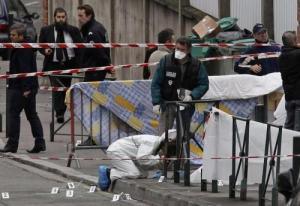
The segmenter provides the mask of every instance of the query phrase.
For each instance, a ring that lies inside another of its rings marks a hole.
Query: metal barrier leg
[[[166,108],[166,112],[165,116],[166,114],[165,121],[165,140],[164,140],[165,142],[164,153],[166,157],[168,153],[168,146],[167,148],[168,140],[168,129],[169,115],[170,109],[169,111],[169,107],[167,104]],[[163,161],[164,165],[164,170],[163,174],[166,179],[167,177],[167,173],[168,167],[167,160],[165,160]],[[162,116],[162,113],[161,114]]]
[[[180,160],[179,160],[181,151],[182,143],[181,145],[182,141],[180,126],[180,115],[179,106],[177,106],[176,113],[176,128],[177,132],[176,147],[176,157],[177,159],[174,162],[174,183],[180,183],[180,176],[179,172],[180,168]]]
[[[0,132],[3,132],[3,128],[2,123],[3,123],[2,118],[2,114],[0,112]]]
[[[263,193],[264,193],[264,184],[260,183],[262,184],[259,184],[259,192],[258,190],[259,194],[259,206],[264,206],[265,205],[265,201]]]
[[[190,147],[189,134],[186,141],[185,149],[186,147],[186,157],[187,159],[185,160],[184,167],[184,185],[186,186],[190,186],[190,158],[189,160],[190,156]],[[187,130],[186,132],[188,132]]]
[[[72,159],[75,153],[75,122],[74,109],[73,96],[73,92],[71,89],[70,94],[70,107],[71,119],[70,123],[71,127],[70,126],[71,132],[71,153],[69,155],[67,166],[68,167],[72,166],[71,165]]]
[[[245,166],[244,164],[244,169],[243,180],[241,182],[240,199],[242,200],[246,200],[247,198],[247,188],[248,170],[248,158],[246,158],[245,160],[244,158]],[[244,137],[245,153],[244,151],[245,156],[248,156],[249,150],[249,125],[250,123],[248,119],[246,122],[245,136]]]
[[[6,94],[6,104],[5,108],[6,106],[5,110],[6,108],[5,113],[5,119],[6,123],[5,132],[5,137],[8,138],[8,127],[9,129],[8,121],[9,123],[8,118],[8,106],[9,104],[8,97],[9,99],[8,94],[8,79],[6,79],[6,92],[5,90]],[[7,71],[6,74],[9,74]]]
[[[218,180],[212,180],[212,193],[218,193]]]
[[[229,177],[229,198],[235,198],[235,183],[236,165],[236,161],[233,157],[232,162],[232,173]],[[235,157],[236,155],[236,131],[237,133],[236,124],[236,120],[237,119],[233,118],[233,126],[232,131],[233,129],[232,144],[232,156]]]
[[[55,133],[54,135],[55,131],[54,133],[55,127],[55,119],[54,115],[55,117],[54,112],[54,92],[52,92],[52,99],[51,103],[52,101],[51,116],[50,131],[50,142],[54,142],[54,137]]]

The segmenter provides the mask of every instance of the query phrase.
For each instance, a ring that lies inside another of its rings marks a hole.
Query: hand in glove
[[[191,95],[186,95],[184,99],[182,100],[185,101],[192,101],[192,99]]]
[[[157,105],[153,106],[153,112],[156,113],[160,113],[160,105]]]

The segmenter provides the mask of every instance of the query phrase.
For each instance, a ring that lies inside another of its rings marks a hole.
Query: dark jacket
[[[83,67],[98,67],[107,66],[111,64],[110,53],[110,49],[108,48],[85,48],[82,57],[82,63]],[[92,19],[84,25],[82,26],[81,31],[83,37],[84,43],[109,43],[107,31],[106,30],[102,24],[98,22],[94,19]],[[98,79],[102,81],[105,77],[106,73],[106,71],[102,71],[100,72],[104,74],[103,79]]]
[[[162,104],[165,100],[172,101],[177,101],[178,99],[177,89],[182,88],[192,91],[191,95],[193,100],[199,100],[207,91],[209,87],[209,82],[207,74],[204,68],[198,60],[189,55],[187,64],[186,62],[187,67],[185,72],[183,78],[182,77],[180,65],[174,57],[174,53],[167,55],[162,59],[161,59],[153,78],[151,86],[151,90],[152,100],[153,105]]]
[[[256,74],[249,70],[249,68],[242,67],[238,66],[243,63],[245,59],[246,58],[241,58],[240,60],[235,63],[234,70],[236,73],[243,74],[249,74],[256,75],[260,76],[275,72],[279,72],[279,68],[278,59],[276,58],[266,58],[260,59],[256,57],[255,60],[250,61],[247,65],[251,65],[260,64],[262,67],[262,71]],[[246,51],[245,54],[254,54],[261,53],[276,52],[280,52],[280,48],[275,45],[271,45],[273,46],[253,46]]]
[[[14,48],[16,49],[12,49],[10,57],[9,72],[11,74],[28,73],[35,72],[37,71],[36,58],[36,54],[33,49],[24,49]],[[29,77],[27,78],[21,78],[9,79],[8,81],[9,89],[17,89],[22,91],[23,92],[31,90],[36,90],[38,87],[38,82],[37,77]]]
[[[296,48],[282,47],[282,52],[279,58],[279,62],[280,70],[282,78],[283,86],[285,94],[285,98],[287,101],[292,100],[300,100],[300,48]]]
[[[42,43],[55,43],[55,39],[54,32],[55,27],[52,23],[52,25],[46,26],[41,29],[39,38],[39,42]],[[81,34],[78,28],[70,25],[67,25],[67,31],[70,35],[73,41],[73,43],[82,43],[83,41],[81,35]],[[45,54],[45,49],[41,49],[39,50],[45,57],[43,65],[43,69],[44,71],[48,71],[49,65],[53,60],[53,56],[54,52],[53,51],[50,55],[46,55]],[[81,53],[80,49],[74,49],[75,57],[76,62],[79,67],[80,65]]]

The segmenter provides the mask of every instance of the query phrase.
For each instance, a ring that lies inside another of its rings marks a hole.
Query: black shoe
[[[58,118],[57,116],[57,123],[61,124],[65,122],[64,117],[63,116],[59,116]]]
[[[2,153],[6,153],[11,152],[12,153],[16,153],[18,148],[13,146],[9,146],[7,145],[2,149],[0,149],[1,154]]]
[[[80,146],[93,146],[97,145],[95,141],[90,137],[87,138],[89,139],[87,139],[82,143],[77,145]]]
[[[46,149],[46,145],[44,144],[42,145],[34,145],[34,147],[30,150],[25,150],[29,153],[38,153],[42,151],[45,151]]]

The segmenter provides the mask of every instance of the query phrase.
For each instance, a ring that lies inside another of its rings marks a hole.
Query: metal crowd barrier
[[[183,165],[184,171],[184,186],[190,186],[190,140],[193,139],[197,146],[202,149],[200,145],[194,137],[191,136],[193,135],[190,131],[190,122],[187,124],[183,124],[181,113],[179,108],[182,107],[188,108],[192,105],[199,103],[211,103],[218,107],[219,101],[213,100],[196,100],[187,102],[181,101],[165,101],[167,114],[166,112],[165,143],[166,146],[164,151],[165,157],[168,153],[167,148],[168,142],[168,125],[169,119],[170,105],[176,105],[177,110],[176,111],[176,125],[177,129],[176,148],[176,156],[177,160],[174,161],[174,183],[180,183],[180,175],[179,171],[181,166],[181,159],[182,155],[181,148],[182,148],[184,156],[184,161]],[[167,175],[168,165],[167,160],[164,160],[164,169],[163,174],[166,179]],[[200,126],[204,124],[207,116],[204,116],[203,122],[200,122],[194,133],[198,130]]]
[[[279,174],[280,168],[281,143],[282,139],[282,126],[275,125],[269,123],[267,126],[267,130],[265,146],[265,151],[264,155],[265,155],[263,167],[262,182],[259,186],[259,206],[264,206],[265,204],[266,197],[265,197],[268,185],[271,175],[272,174],[273,185],[272,188],[272,206],[277,206],[278,204],[278,195],[277,178]],[[276,142],[274,148],[273,148],[272,144],[271,131],[271,127],[278,128],[278,134],[276,140]],[[271,155],[271,157],[265,157],[269,155]],[[276,170],[274,171],[275,166]],[[268,171],[267,173],[267,169],[268,167]],[[274,157],[277,156],[276,158]],[[268,161],[269,158],[269,163]]]
[[[249,133],[250,119],[241,118],[239,117],[233,116],[233,121],[232,158],[232,173],[229,178],[229,198],[235,198],[236,187],[237,179],[241,170],[243,175],[240,185],[240,200],[247,200],[247,191],[248,169],[249,144]],[[262,181],[259,185],[259,206],[265,206],[266,194],[267,188],[272,174],[273,185],[272,186],[272,205],[274,206],[278,205],[278,196],[277,179],[280,169],[281,142],[282,136],[282,126],[275,125],[268,122],[267,127],[265,146],[264,159],[262,178]],[[240,137],[238,129],[237,124],[237,120],[246,122],[244,135],[243,142]],[[273,149],[271,134],[271,128],[278,128],[278,133],[274,147]],[[239,158],[238,168],[236,170],[236,158],[237,156],[236,152],[237,142],[239,147],[240,152],[238,155],[240,157],[247,157],[245,158]]]
[[[71,129],[71,141],[70,143],[71,147],[71,151],[68,158],[67,165],[70,168],[73,157],[76,157],[76,150],[89,149],[107,149],[108,146],[112,143],[112,139],[111,134],[112,129],[110,124],[112,120],[118,121],[117,128],[118,133],[117,138],[117,139],[121,138],[121,130],[126,132],[127,136],[139,134],[136,130],[133,129],[114,114],[111,111],[107,110],[108,114],[108,122],[109,120],[108,129],[108,144],[104,145],[103,144],[103,136],[104,138],[102,131],[103,115],[103,111],[105,108],[100,105],[96,105],[98,106],[100,110],[99,115],[100,122],[99,120],[100,134],[99,145],[91,146],[81,146],[76,143],[76,141],[75,137],[80,135],[76,135],[75,130],[75,118],[73,98],[74,98],[73,94],[73,90],[70,90],[70,111],[71,115],[70,119]],[[92,115],[91,111],[89,115],[90,127],[91,128],[85,128],[88,135],[86,136],[90,136],[92,137],[94,136],[92,128]],[[84,93],[80,92],[81,108],[80,119],[83,120],[83,108],[82,110],[83,102],[83,94]],[[89,103],[90,111],[94,110],[93,104],[93,100],[91,99],[90,98]],[[83,125],[81,122],[81,133],[83,133]],[[83,142],[83,140],[81,137],[81,142]],[[77,160],[77,164],[79,165],[78,162]],[[83,135],[79,136],[83,137]]]
[[[233,123],[232,152],[232,157],[237,157],[236,156],[236,151],[237,141],[239,148],[240,152],[238,156],[243,157],[247,157],[249,153],[249,125],[250,119],[241,118],[239,117],[233,116]],[[231,198],[235,198],[236,185],[237,179],[239,175],[241,167],[242,167],[242,173],[243,177],[241,181],[240,195],[240,199],[242,200],[246,200],[247,196],[247,189],[248,167],[248,158],[243,158],[239,159],[238,167],[236,172],[236,159],[234,158],[232,160],[232,173],[229,178],[229,197]],[[237,120],[246,122],[245,131],[243,140],[240,138],[238,129],[237,124]]]
[[[59,132],[66,124],[70,122],[70,117],[56,128],[55,127],[55,120],[54,101],[54,92],[56,91],[53,91],[52,94],[52,100],[51,117],[51,121],[49,126],[50,130],[50,141],[53,142],[54,140],[55,135],[60,136],[65,136],[70,134],[63,133],[59,133]],[[77,79],[81,79],[85,78],[83,76],[73,75],[49,75],[49,77],[51,77],[58,83],[60,87],[67,87],[61,82],[60,78]],[[78,136],[86,136],[84,135],[83,134],[83,128],[81,129],[82,133]]]

